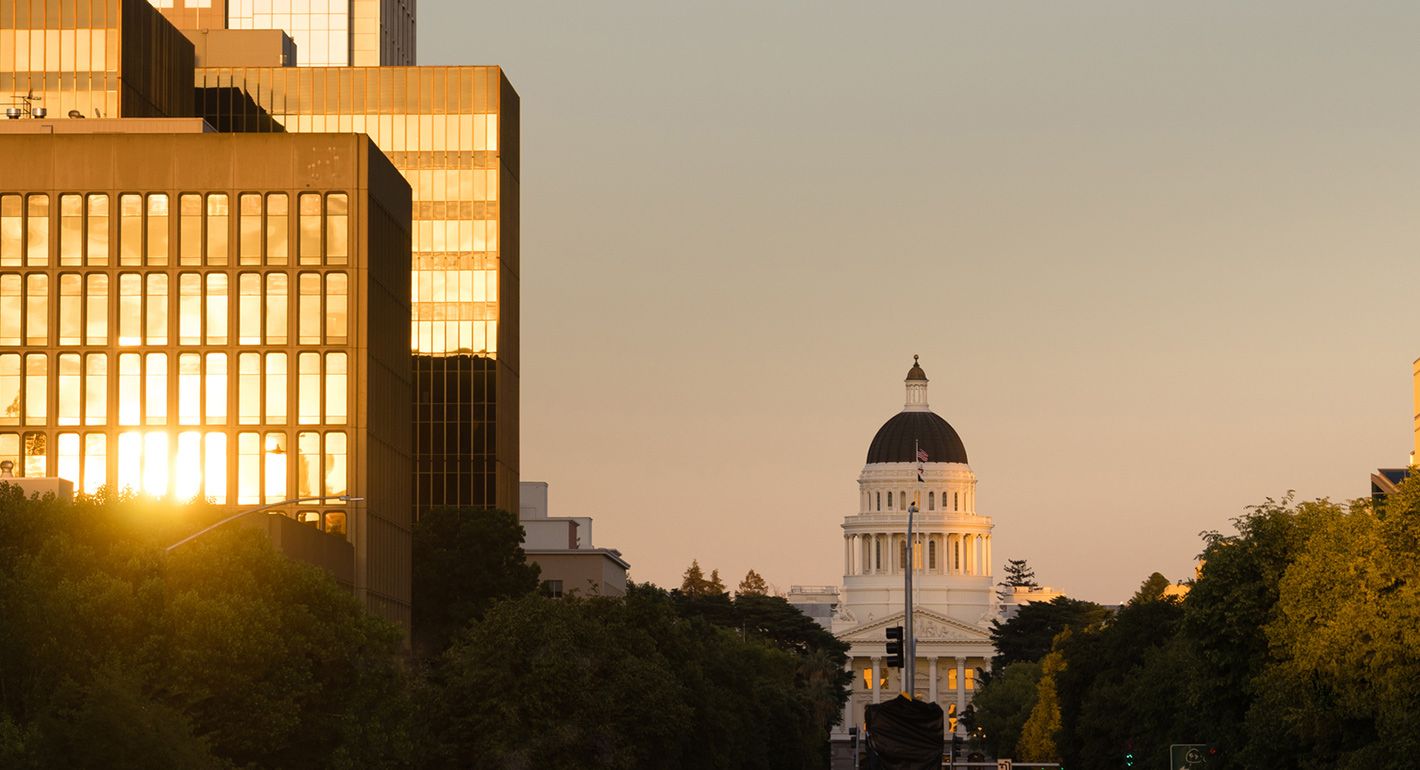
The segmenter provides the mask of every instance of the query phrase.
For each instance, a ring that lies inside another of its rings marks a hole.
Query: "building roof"
[[[903,411],[891,418],[878,430],[869,447],[866,462],[870,464],[883,463],[905,463],[916,462],[916,449],[920,448],[926,452],[930,463],[968,463],[967,455],[963,442],[955,430],[941,417],[931,411]]]

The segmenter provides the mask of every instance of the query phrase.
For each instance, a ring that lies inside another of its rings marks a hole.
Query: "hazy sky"
[[[1413,2],[979,2],[582,2],[419,0],[420,64],[502,64],[522,99],[522,478],[551,482],[552,515],[594,515],[596,545],[621,548],[636,579],[674,585],[693,557],[734,583],[752,566],[777,587],[841,582],[843,517],[857,510],[856,482],[871,436],[903,404],[902,380],[916,352],[931,380],[931,405],[961,433],[978,479],[978,510],[995,518],[995,558],[1028,558],[1042,581],[1085,599],[1120,601],[1155,569],[1174,579],[1190,575],[1202,530],[1223,528],[1248,505],[1295,489],[1301,497],[1365,495],[1372,468],[1405,464],[1410,447],[1410,362],[1419,354],[1420,213],[1420,6]]]

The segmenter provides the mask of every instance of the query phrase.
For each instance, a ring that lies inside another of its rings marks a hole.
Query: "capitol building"
[[[848,740],[848,726],[862,726],[866,705],[890,699],[910,689],[916,699],[938,703],[950,718],[965,709],[978,686],[979,670],[988,670],[994,652],[989,635],[991,620],[999,616],[993,580],[992,519],[977,512],[976,483],[962,439],[949,423],[928,407],[928,377],[915,360],[905,379],[906,395],[902,410],[885,422],[872,439],[858,481],[857,511],[843,519],[843,586],[830,622],[833,634],[850,645],[848,666],[853,673],[851,695],[834,735],[835,742]],[[916,641],[915,682],[905,683],[903,670],[886,667],[885,629],[904,623],[904,570],[908,568],[909,552],[914,575],[914,634]],[[913,543],[906,542],[908,508],[916,504]]]

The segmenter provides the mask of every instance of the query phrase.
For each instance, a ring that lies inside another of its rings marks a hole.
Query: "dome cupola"
[[[915,355],[914,362],[905,379],[906,401],[902,411],[883,424],[872,440],[866,460],[868,464],[917,462],[919,449],[927,454],[927,463],[968,463],[963,441],[949,423],[929,409],[927,397],[928,380]]]

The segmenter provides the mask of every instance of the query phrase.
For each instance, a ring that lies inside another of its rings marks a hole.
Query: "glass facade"
[[[352,66],[411,65],[415,63],[415,33],[414,0],[150,0],[177,29],[282,30],[295,41],[299,65],[304,66]]]
[[[369,134],[409,182],[413,195],[410,347],[415,356],[415,512],[438,506],[485,506],[517,510],[518,452],[517,394],[518,350],[518,97],[498,67],[204,68],[197,70],[199,108],[207,120],[224,132],[351,132]],[[298,272],[289,286],[289,311],[298,318],[292,332],[301,338],[346,313],[340,288]],[[308,213],[303,196],[283,203],[282,211],[298,222],[288,248],[291,260],[303,265],[306,251],[323,238],[328,256],[341,250]],[[259,226],[254,218],[241,224],[241,253],[255,252]],[[239,217],[257,209],[259,199],[242,199]],[[325,222],[340,215],[328,203]]]
[[[33,94],[32,107],[44,107],[52,119],[73,113],[86,118],[109,117],[190,117],[194,115],[190,74],[194,66],[193,45],[144,0],[0,0],[0,94]]]

